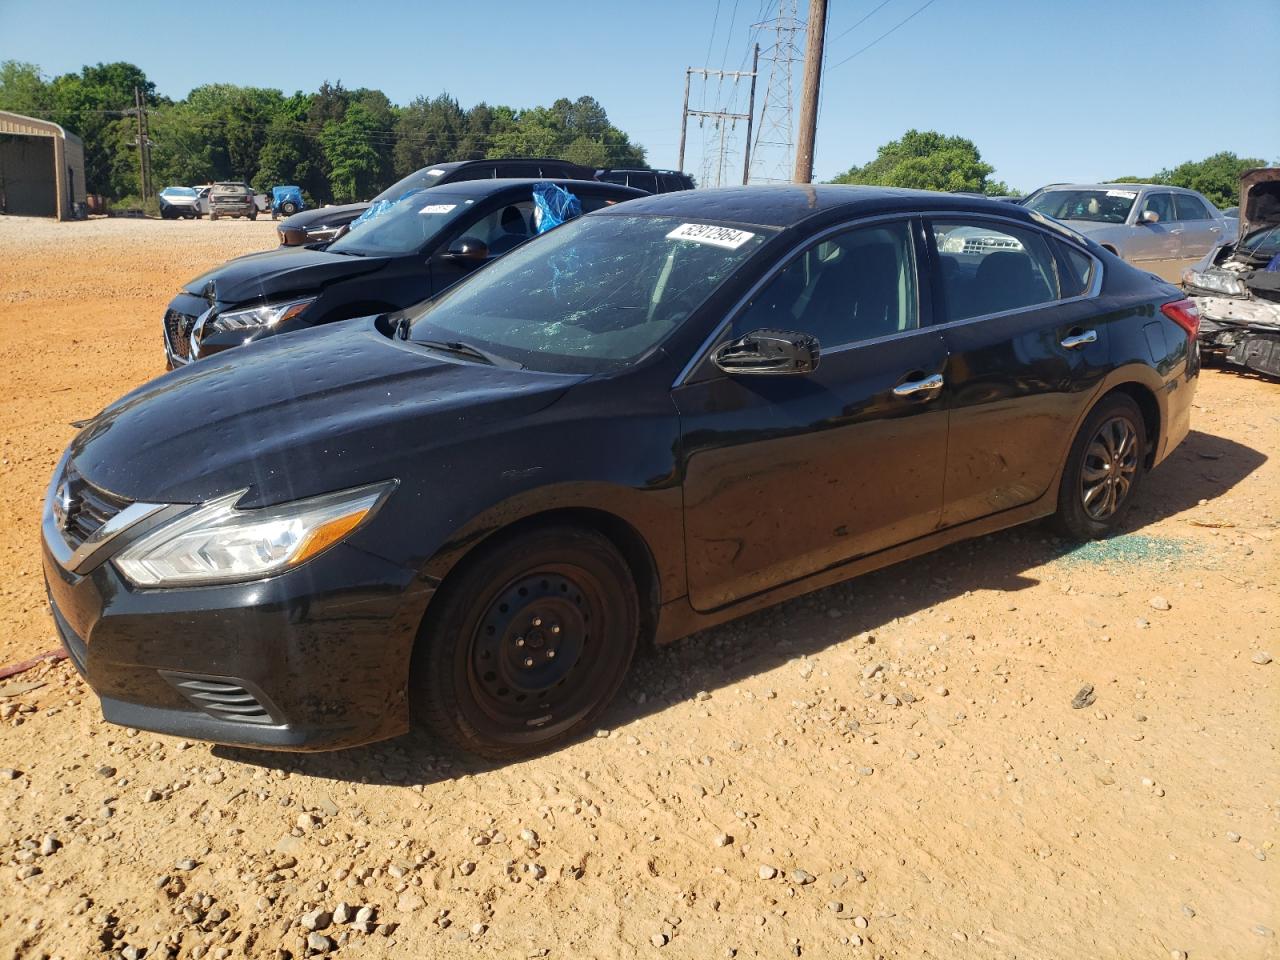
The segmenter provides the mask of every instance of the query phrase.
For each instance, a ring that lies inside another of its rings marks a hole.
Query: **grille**
[[[986,236],[975,238],[965,238],[963,253],[968,254],[978,254],[996,250],[1022,250],[1022,244],[1015,238]]]
[[[190,358],[190,335],[196,321],[197,317],[170,309],[164,314],[164,334],[169,351],[176,357],[185,360]]]
[[[63,525],[64,537],[73,549],[79,547],[105,523],[129,505],[129,501],[94,486],[69,466],[63,478],[69,497],[69,505]]]
[[[217,719],[230,722],[256,724],[271,724],[275,722],[268,707],[261,696],[251,691],[232,678],[218,678],[166,673],[161,674],[196,708]]]

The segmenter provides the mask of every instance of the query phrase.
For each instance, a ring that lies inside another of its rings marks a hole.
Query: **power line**
[[[937,0],[928,0],[924,4],[887,31],[858,50],[833,65],[831,69],[835,69],[864,53],[905,25],[933,4]]]
[[[894,0],[883,0],[878,4],[864,16],[849,27],[833,38],[833,42],[842,38],[872,17],[878,11]]]

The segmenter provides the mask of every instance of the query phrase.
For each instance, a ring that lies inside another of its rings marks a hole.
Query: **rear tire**
[[[286,216],[290,216],[297,212],[297,205],[291,201],[287,201],[281,205],[281,210]]]
[[[257,217],[257,210],[255,209],[248,214],[248,220],[255,221]]]
[[[1062,535],[1075,540],[1098,540],[1115,532],[1129,510],[1146,472],[1147,441],[1144,420],[1135,400],[1122,393],[1116,393],[1104,398],[1087,417],[1074,441],[1063,472],[1054,524]]]
[[[503,761],[539,753],[580,733],[608,706],[625,678],[639,635],[639,598],[629,568],[615,546],[602,535],[578,527],[560,526],[537,530],[500,543],[468,561],[442,588],[420,632],[414,656],[411,696],[416,716],[440,739],[465,752]]]

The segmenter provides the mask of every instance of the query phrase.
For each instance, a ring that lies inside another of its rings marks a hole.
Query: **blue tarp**
[[[295,203],[299,210],[305,207],[300,188],[296,185],[272,186],[272,205],[276,208],[288,201]]]
[[[578,198],[568,191],[554,184],[541,182],[533,185],[533,198],[536,206],[535,213],[536,233],[541,234],[583,214],[582,207]]]

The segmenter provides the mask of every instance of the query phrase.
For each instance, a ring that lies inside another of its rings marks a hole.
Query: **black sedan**
[[[537,183],[553,183],[576,196],[585,212],[646,195],[643,191],[592,181],[489,180],[465,182],[409,192],[383,213],[322,249],[285,248],[239,257],[190,281],[170,303],[163,320],[164,347],[170,369],[227,349],[272,336],[357,316],[398,310],[420,302],[539,232],[538,214],[532,191]]]
[[[603,710],[620,685],[639,641],[666,642],[763,606],[959,540],[1051,515],[1070,537],[1103,537],[1121,524],[1145,477],[1186,436],[1198,376],[1195,309],[1178,291],[1053,222],[1010,204],[929,193],[847,187],[799,186],[683,192],[645,198],[585,216],[525,245],[409,313],[346,321],[218,356],[140,387],[93,418],[67,449],[50,483],[43,519],[44,567],[58,631],[113,722],[184,736],[269,748],[333,749],[403,733],[415,712],[445,742],[492,758],[515,757],[574,737]]]

